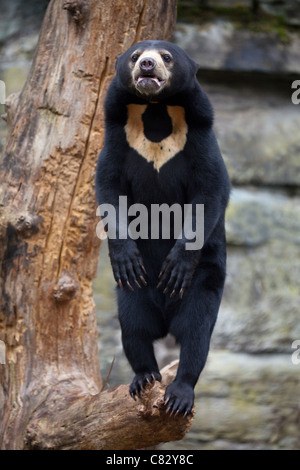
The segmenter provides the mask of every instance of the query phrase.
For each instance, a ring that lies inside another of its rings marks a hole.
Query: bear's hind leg
[[[150,339],[140,338],[137,336],[125,336],[123,333],[122,338],[123,347],[127,358],[136,375],[135,375],[129,388],[130,395],[135,399],[136,396],[140,396],[140,394],[147,385],[147,384],[152,383],[156,380],[161,381],[161,377],[155,357],[152,342]]]
[[[199,279],[194,282],[188,292],[183,298],[178,311],[174,316],[170,325],[170,331],[175,337],[181,347],[179,364],[175,380],[168,386],[165,395],[165,402],[168,410],[172,413],[184,413],[185,415],[191,413],[194,402],[194,389],[200,374],[204,367],[206,362],[209,350],[210,340],[217,316],[221,299],[223,287],[223,280],[216,289],[208,289],[207,283]]]
[[[139,396],[148,383],[152,383],[156,380],[160,381],[161,377],[154,353],[153,344],[154,340],[163,337],[166,333],[162,315],[155,304],[150,285],[145,289],[137,289],[133,292],[127,290],[118,292],[118,303],[119,317],[122,333],[122,343],[125,354],[135,374],[129,390],[132,397]]]

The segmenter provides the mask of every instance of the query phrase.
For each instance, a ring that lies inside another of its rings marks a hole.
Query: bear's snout
[[[139,64],[140,70],[143,72],[150,72],[154,70],[156,66],[156,61],[150,57],[146,57],[141,60]]]

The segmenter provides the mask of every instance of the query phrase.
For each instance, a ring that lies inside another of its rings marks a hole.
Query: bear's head
[[[130,92],[138,96],[147,100],[152,99],[158,100],[182,92],[186,87],[190,87],[196,79],[195,77],[199,66],[178,46],[166,41],[150,40],[140,42],[134,45],[117,58],[116,67],[116,73],[118,82]]]

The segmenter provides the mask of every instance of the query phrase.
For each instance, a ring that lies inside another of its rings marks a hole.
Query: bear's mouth
[[[138,76],[135,81],[136,85],[136,86],[143,87],[147,88],[148,86],[152,87],[154,84],[159,88],[164,84],[165,80],[161,79],[159,76],[152,74],[144,74]]]

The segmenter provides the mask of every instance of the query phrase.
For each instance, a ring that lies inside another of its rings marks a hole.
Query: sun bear
[[[166,388],[165,401],[168,412],[190,414],[194,403],[194,387],[206,362],[211,336],[217,316],[224,287],[226,263],[225,213],[230,191],[230,180],[213,131],[213,112],[211,104],[196,78],[198,65],[177,45],[159,39],[139,42],[117,58],[115,75],[109,87],[105,102],[105,142],[99,157],[96,172],[96,195],[105,229],[108,235],[109,253],[117,290],[118,310],[124,351],[135,375],[129,389],[131,395],[135,400],[148,384],[161,379],[153,348],[154,341],[171,333],[180,345],[180,356],[176,379]],[[133,216],[141,212],[141,208],[146,208],[146,215],[136,221]],[[120,205],[121,197],[127,201],[128,213],[124,215],[124,207]],[[196,240],[203,225],[203,234],[200,247]],[[154,222],[151,217],[157,208],[162,210]],[[107,217],[109,206],[114,208],[114,216]],[[203,207],[202,226],[198,217]],[[178,219],[181,229],[178,233]],[[131,226],[134,221],[134,231]]]

